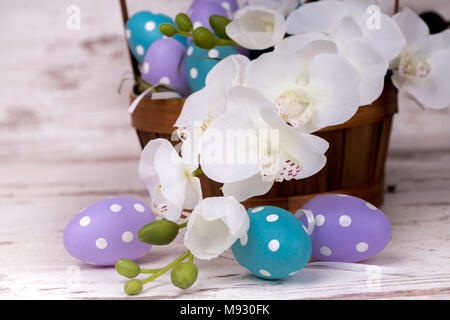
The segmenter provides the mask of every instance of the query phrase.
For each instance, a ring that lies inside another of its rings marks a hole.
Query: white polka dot
[[[144,74],[148,74],[148,73],[150,69],[150,67],[148,63],[149,62],[145,62],[143,65],[143,72]]]
[[[102,238],[98,238],[95,243],[96,247],[99,249],[105,249],[107,247],[107,243],[106,239]]]
[[[369,209],[374,210],[378,210],[378,208],[370,203],[368,202],[366,202],[366,205]]]
[[[260,269],[259,272],[261,274],[268,277],[271,276],[270,272],[266,271],[268,270]]]
[[[275,214],[271,214],[266,217],[266,221],[270,222],[274,222],[278,220],[279,218],[279,216]]]
[[[351,216],[345,215],[341,215],[339,219],[339,223],[342,227],[346,227],[350,226],[350,225],[352,222],[351,218],[349,217]]]
[[[160,77],[159,83],[161,84],[170,85],[171,82],[169,78],[167,77],[162,77],[161,79]]]
[[[190,56],[192,55],[194,48],[191,46],[190,46],[187,51],[187,55]]]
[[[121,211],[122,207],[118,204],[114,204],[110,206],[110,210],[113,212],[117,212],[116,213]]]
[[[279,241],[275,239],[274,239],[269,242],[268,247],[270,251],[275,252],[279,249],[280,245]]]
[[[247,234],[241,238],[240,239],[240,243],[243,247],[244,246],[247,244],[248,240],[248,236]]]
[[[144,47],[142,45],[138,45],[137,47],[136,45],[136,53],[141,56],[144,54]]]
[[[221,6],[226,10],[230,10],[231,8],[229,3],[224,1],[224,2],[221,3]]]
[[[126,243],[130,243],[133,239],[133,233],[129,231],[127,231],[122,234],[122,241]]]
[[[323,215],[319,214],[317,215],[316,215],[314,220],[315,220],[314,222],[316,226],[322,226],[325,222],[325,217]]]
[[[144,206],[138,203],[134,204],[134,206],[135,210],[141,213],[143,213],[145,210]]]
[[[155,22],[151,21],[147,22],[145,25],[145,29],[148,31],[153,31],[156,27],[156,26]]]
[[[195,29],[202,26],[202,23],[199,21],[195,21],[193,24],[193,29]]]
[[[126,35],[127,39],[130,39],[131,37],[131,30],[127,29],[126,31]]]
[[[80,220],[79,222],[80,226],[85,227],[90,224],[91,220],[92,219],[88,216],[83,216]]]
[[[192,79],[196,79],[198,75],[198,70],[195,68],[191,68],[190,71],[190,75]]]
[[[324,246],[320,248],[320,253],[325,256],[330,256],[332,252],[331,249],[325,246]]]
[[[257,207],[252,209],[251,208],[251,213],[256,213],[263,210],[265,208],[263,207]]]
[[[368,245],[366,242],[359,242],[356,246],[356,250],[361,253],[367,251],[369,246]]]
[[[219,51],[216,49],[212,49],[208,51],[208,54],[209,58],[218,58],[219,56]]]

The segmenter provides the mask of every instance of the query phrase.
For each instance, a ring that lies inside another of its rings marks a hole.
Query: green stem
[[[216,46],[226,46],[230,45],[234,46],[238,46],[240,45],[230,39],[226,39],[216,38]]]
[[[203,174],[203,172],[201,168],[199,168],[197,169],[191,173],[193,177],[194,176],[197,176],[201,174]]]
[[[183,222],[185,223],[179,224],[179,229],[185,228],[186,227],[188,222]]]
[[[188,262],[189,261],[190,263],[194,263],[193,262],[194,257],[192,253],[190,253],[189,258]]]
[[[142,281],[143,284],[145,284],[154,280],[163,274],[168,271],[177,264],[184,260],[191,254],[189,250],[183,254],[169,264],[164,267],[160,269],[151,276]]]
[[[179,30],[177,30],[177,33],[184,36],[189,37],[191,37],[192,39],[193,35],[191,33]]]

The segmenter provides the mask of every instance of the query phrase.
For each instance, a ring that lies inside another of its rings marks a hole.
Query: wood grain
[[[378,266],[381,273],[374,279],[368,271],[352,271],[319,267],[311,264],[290,279],[268,282],[254,277],[236,263],[229,252],[212,261],[198,261],[199,281],[185,292],[171,286],[168,274],[150,285],[137,298],[127,298],[122,291],[124,280],[111,268],[101,268],[82,263],[68,255],[62,244],[62,232],[72,217],[83,208],[106,197],[128,195],[149,202],[149,197],[137,174],[140,146],[127,111],[131,83],[127,82],[119,95],[117,91],[122,75],[131,73],[118,2],[107,0],[44,1],[9,0],[0,2],[1,20],[0,47],[0,198],[0,299],[248,299],[450,299],[450,144],[449,111],[423,112],[412,101],[401,96],[399,102],[400,113],[395,117],[386,166],[386,182],[395,192],[386,193],[383,209],[392,224],[392,240],[383,252],[361,264]],[[156,247],[138,262],[149,268],[163,265],[183,251],[181,237],[168,248]],[[69,30],[65,27],[67,6],[78,3],[82,11],[82,26],[80,30]],[[185,0],[152,0],[152,7],[172,15],[188,6]],[[436,0],[428,4],[439,9],[450,19],[450,8],[447,0]],[[150,6],[147,0],[130,1],[131,12]],[[411,2],[414,9],[423,8],[429,2],[401,0],[401,4]]]

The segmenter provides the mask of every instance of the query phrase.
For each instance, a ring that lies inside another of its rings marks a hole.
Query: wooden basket
[[[327,162],[324,168],[315,175],[306,179],[287,181],[275,184],[267,194],[247,200],[244,204],[247,208],[262,205],[274,205],[294,212],[312,197],[325,193],[344,193],[359,197],[377,206],[382,205],[384,192],[384,170],[393,116],[397,111],[397,91],[387,76],[385,86],[382,94],[375,102],[368,106],[362,106],[350,120],[343,124],[325,128],[315,133],[329,142],[329,148],[326,154]],[[173,125],[181,111],[184,99],[152,100],[145,96],[131,115],[132,126],[136,129],[141,146],[144,147],[150,139],[163,138],[171,140],[171,134],[175,129]],[[223,195],[220,190],[221,185],[201,175],[200,177],[204,197]],[[125,25],[128,17],[125,0],[120,0],[123,21]],[[139,75],[138,65],[131,52],[129,52],[135,78]],[[137,97],[133,91],[130,95],[130,103]]]
[[[314,134],[321,137],[329,142],[329,148],[326,153],[327,162],[324,168],[314,176],[300,180],[293,180],[275,184],[267,194],[252,198],[244,202],[245,207],[252,207],[262,205],[272,205],[284,208],[292,212],[298,209],[312,197],[325,193],[344,193],[359,197],[377,206],[382,205],[384,190],[384,170],[393,116],[397,109],[397,91],[390,81],[386,81],[384,90],[380,97],[370,105],[360,107],[357,113],[349,120],[343,124],[322,129]],[[181,111],[185,99],[153,100],[145,96],[131,115],[131,123],[136,130],[141,146],[144,147],[150,139],[163,138],[171,140],[171,135],[175,128],[173,126]],[[221,185],[201,175],[200,176],[204,197],[223,195],[220,190]],[[136,94],[130,93],[130,103],[136,98]]]

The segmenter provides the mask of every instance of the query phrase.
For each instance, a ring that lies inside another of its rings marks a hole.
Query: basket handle
[[[137,81],[140,76],[140,74],[137,61],[133,55],[128,45],[127,46],[129,54],[130,60],[132,67],[135,81]],[[126,0],[119,0],[122,16],[123,23],[125,29],[129,14],[128,16],[128,11],[126,3]]]

